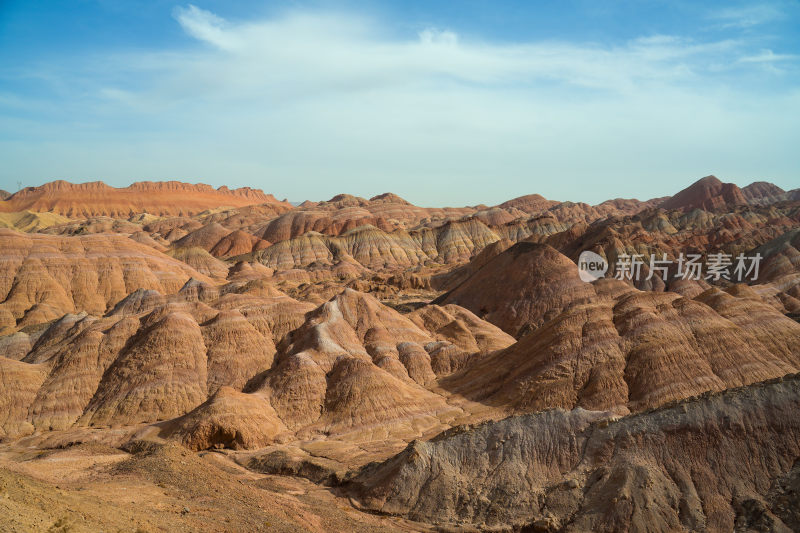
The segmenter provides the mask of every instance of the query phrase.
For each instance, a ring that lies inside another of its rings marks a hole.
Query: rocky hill
[[[434,302],[440,304],[456,304],[471,310],[479,316],[497,325],[511,335],[519,335],[523,328],[537,327],[554,317],[569,305],[590,299],[597,294],[593,287],[579,279],[577,265],[548,245],[521,241],[489,260],[460,285]]]
[[[580,409],[556,410],[448,430],[427,442],[414,441],[400,454],[382,463],[365,467],[354,479],[349,489],[361,508],[384,514],[403,515],[419,521],[453,527],[500,528],[525,528],[535,531],[787,531],[796,531],[800,524],[798,518],[800,471],[800,422],[795,414],[800,406],[800,378],[794,377],[698,397],[652,411],[616,419],[608,413]]]
[[[417,437],[423,427],[440,429],[461,410],[448,406],[443,395],[430,391],[439,376],[447,375],[466,365],[470,359],[510,346],[515,339],[457,306],[434,307],[406,317],[367,295],[348,289],[309,314],[311,307],[270,288],[232,282],[218,292],[194,279],[173,296],[165,296],[154,290],[139,289],[121,301],[104,317],[82,314],[66,315],[42,331],[17,334],[0,361],[0,400],[10,407],[2,426],[5,436],[72,427],[134,425],[185,416],[164,434],[179,437],[200,450],[216,445],[255,447],[267,445],[277,436],[358,433],[379,425],[396,439]],[[259,405],[260,416],[253,418],[252,409]]]
[[[100,316],[136,289],[152,289],[164,294],[176,293],[191,277],[205,282],[211,280],[184,263],[121,235],[91,235],[76,237],[67,237],[20,233],[9,229],[0,229],[0,329],[11,329],[38,324],[59,318],[66,313],[86,312]]]
[[[660,204],[659,207],[666,209],[681,209],[687,211],[694,209],[701,209],[709,211],[748,203],[744,193],[735,184],[722,182],[712,175],[703,178]],[[755,189],[751,189],[751,194],[755,193]]]

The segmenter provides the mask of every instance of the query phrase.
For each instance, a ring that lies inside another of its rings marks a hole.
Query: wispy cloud
[[[739,61],[747,63],[772,63],[797,60],[799,56],[795,54],[775,54],[771,49],[763,49],[758,54],[741,57]]]
[[[558,84],[568,87],[628,93],[652,84],[681,83],[704,76],[713,69],[718,73],[721,65],[736,65],[735,55],[742,50],[742,42],[731,40],[701,43],[685,37],[662,35],[642,37],[617,46],[586,45],[558,41],[500,44],[462,40],[456,31],[426,27],[411,39],[390,39],[378,21],[342,14],[296,12],[265,21],[230,23],[205,10],[190,5],[176,10],[175,16],[188,35],[210,45],[212,49],[166,55],[162,54],[125,60],[124,64],[141,66],[165,73],[160,79],[159,94],[163,96],[170,87],[183,91],[188,88],[207,96],[215,92],[222,96],[291,98],[326,95],[328,91],[347,92],[427,86],[431,89],[461,87],[536,88],[544,84]]]
[[[710,18],[718,21],[721,28],[738,28],[742,29],[749,28],[770,22],[783,17],[783,12],[779,5],[772,3],[758,3],[754,4],[718,9],[710,14]]]

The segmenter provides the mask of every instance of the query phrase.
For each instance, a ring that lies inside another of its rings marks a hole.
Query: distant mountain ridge
[[[206,210],[222,207],[240,207],[256,204],[272,204],[289,210],[292,206],[287,202],[280,202],[271,195],[248,187],[233,189],[223,186],[217,189],[205,184],[192,184],[175,181],[154,182],[148,181],[137,182],[125,188],[115,188],[100,181],[74,184],[60,179],[37,187],[27,187],[0,202],[0,212],[16,212],[23,211],[52,212],[59,215],[77,218],[96,216],[125,216],[144,212],[160,216],[193,215]]]
[[[730,208],[739,205],[767,205],[783,201],[791,201],[800,199],[800,189],[785,191],[781,188],[771,183],[763,181],[754,182],[742,188],[732,183],[724,183],[712,174],[701,179],[674,195],[663,200],[657,207],[669,210],[680,209],[687,211],[694,209],[702,209],[708,211]]]
[[[493,207],[479,205],[455,208],[423,208],[410,203],[397,195],[389,192],[367,199],[347,194],[339,194],[327,201],[315,202],[311,201],[297,202],[279,201],[271,194],[248,187],[233,189],[223,186],[216,188],[206,184],[193,184],[176,181],[140,181],[123,188],[112,187],[101,181],[79,183],[57,180],[35,187],[27,187],[13,194],[0,190],[0,213],[19,213],[24,212],[45,213],[77,219],[105,216],[119,218],[145,213],[157,216],[194,216],[213,209],[266,206],[273,216],[288,212],[338,212],[337,217],[349,217],[348,209],[371,218],[377,217],[407,227],[432,221],[474,216],[485,222],[499,224],[524,216],[538,216],[548,212],[561,220],[590,222],[599,218],[630,215],[652,208],[689,211],[696,209],[712,211],[743,205],[764,205],[800,199],[800,189],[787,191],[769,182],[759,181],[742,188],[732,183],[725,183],[710,174],[674,195],[641,201],[634,199],[610,199],[596,205],[579,202],[549,200],[538,194],[531,194],[513,198]],[[380,226],[377,220],[370,221],[362,216],[362,222]]]

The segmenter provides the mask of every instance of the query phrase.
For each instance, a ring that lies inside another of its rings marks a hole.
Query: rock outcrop
[[[675,531],[694,530],[727,531],[743,529],[789,531],[797,527],[797,462],[800,457],[800,420],[794,415],[800,407],[800,379],[796,377],[699,397],[656,410],[615,420],[606,413],[576,409],[571,411],[555,410],[446,431],[429,442],[414,441],[401,453],[381,464],[367,466],[354,478],[349,491],[362,508],[446,526],[489,528],[524,528],[535,531]]]

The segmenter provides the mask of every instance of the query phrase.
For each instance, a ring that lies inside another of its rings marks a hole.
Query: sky
[[[174,179],[230,187],[251,186],[293,201],[324,200],[342,192],[367,197],[390,191],[423,206],[495,204],[520,195],[538,193],[550,199],[595,202],[619,197],[644,199],[672,194],[709,173],[742,186],[754,181],[770,181],[788,190],[800,185],[800,2],[592,1],[413,0],[395,1],[162,1],[73,0],[64,2],[0,0],[0,188],[11,192],[57,179],[79,182],[100,180],[118,187],[137,181]]]

